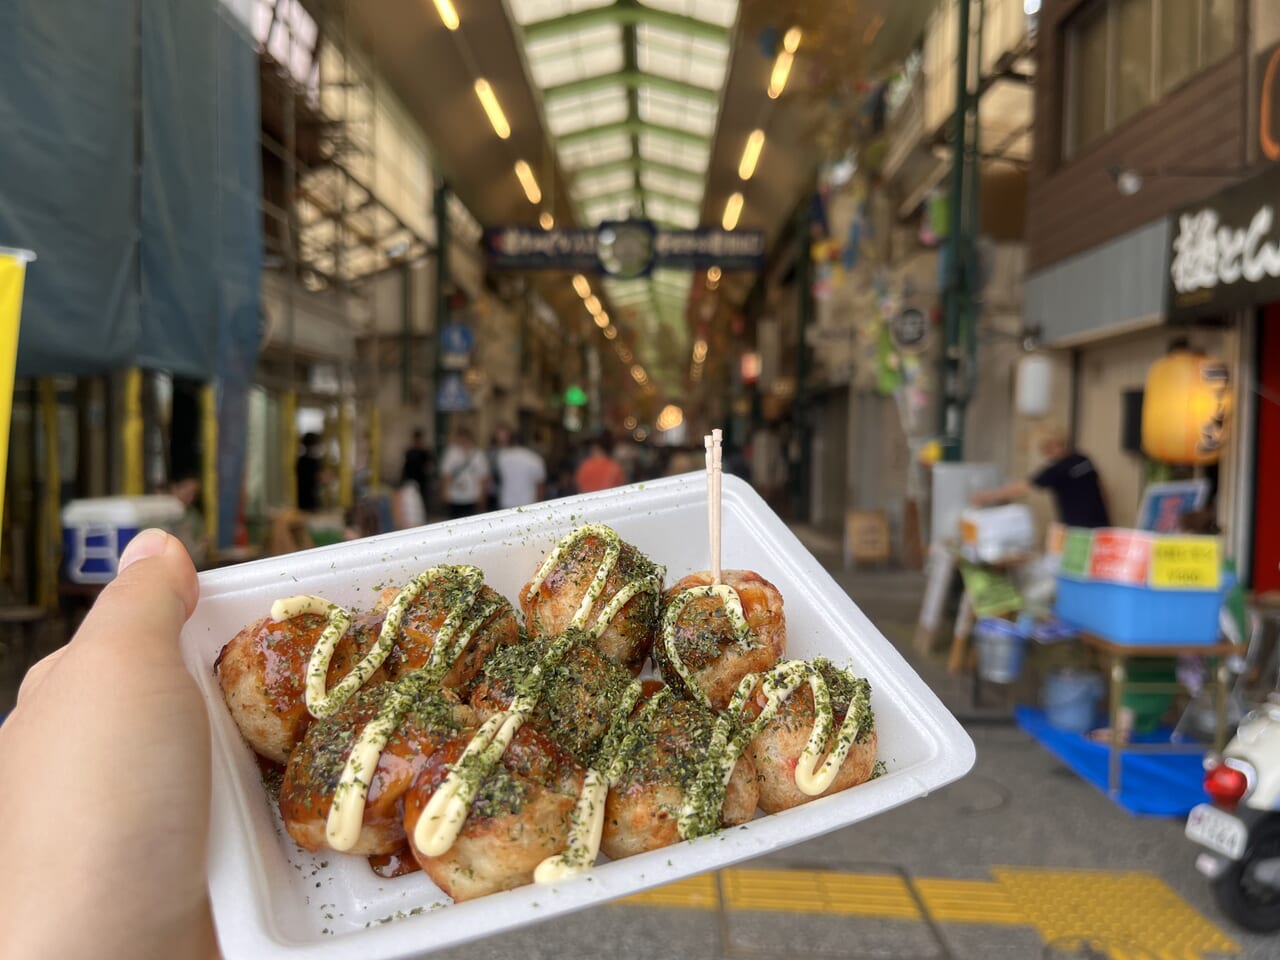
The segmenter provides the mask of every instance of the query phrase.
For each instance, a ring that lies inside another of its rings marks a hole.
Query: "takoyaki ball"
[[[403,797],[429,759],[443,745],[474,730],[474,713],[449,691],[423,693],[387,741],[369,785],[360,835],[354,847],[344,852],[359,855],[389,854],[405,847],[406,840],[403,822]],[[365,726],[376,716],[394,685],[384,684],[361,690],[329,717],[314,723],[289,759],[280,793],[280,809],[288,833],[301,847],[313,851],[327,848],[326,827],[333,798],[349,755]]]
[[[747,751],[756,768],[761,808],[770,814],[817,799],[799,790],[795,783],[796,765],[812,731],[815,719],[813,695],[808,683],[804,683],[785,701],[765,728],[750,741]],[[868,705],[865,720],[832,784],[821,796],[827,796],[860,784],[871,778],[876,763],[877,739],[872,715]],[[821,670],[831,696],[835,722],[822,760],[835,744],[839,728],[861,684],[864,701],[870,690],[865,680],[855,679],[833,668],[829,662],[819,660],[814,662]],[[757,717],[765,702],[764,694],[758,691],[754,700],[748,702],[744,718]]]
[[[620,541],[620,554],[582,627],[597,635],[601,652],[636,675],[649,654],[658,619],[659,596],[665,569],[651,561],[630,544]],[[536,637],[555,637],[570,627],[604,560],[612,531],[589,530],[568,540],[558,560],[535,591],[531,580],[522,590],[519,598],[529,632]],[[619,592],[633,584],[644,585],[605,623],[600,623],[601,617]]]
[[[324,615],[305,614],[279,621],[266,617],[242,629],[221,651],[215,665],[225,701],[244,738],[257,753],[277,763],[284,763],[312,720],[305,703],[305,687],[308,664],[316,644],[328,624]],[[332,688],[359,663],[377,642],[382,622],[382,614],[354,614],[351,626],[338,642],[327,673],[327,688]],[[366,682],[373,685],[387,678],[381,667]]]
[[[440,631],[450,614],[462,607],[466,611],[458,622],[457,635],[471,630],[470,641],[442,679],[442,685],[466,693],[479,673],[486,658],[498,647],[517,642],[520,634],[518,621],[511,603],[486,585],[468,602],[471,596],[462,567],[449,567],[425,586],[409,605],[401,622],[397,641],[386,661],[387,674],[393,680],[427,663]]]
[[[690,679],[702,692],[716,711],[724,710],[742,678],[751,673],[765,671],[774,666],[785,653],[786,631],[782,596],[774,585],[753,571],[727,570],[722,572],[722,582],[736,590],[750,634],[749,640],[741,642],[720,596],[696,597],[685,605],[676,620],[673,640],[676,653],[689,673]],[[686,683],[668,655],[666,636],[658,636],[654,646],[654,660],[663,677],[674,689],[684,691]],[[713,584],[710,572],[698,572],[681,579],[664,594],[664,610],[681,592]]]
[[[567,843],[571,816],[583,779],[583,771],[563,749],[527,724],[518,730],[498,766],[484,779],[454,844],[441,856],[425,856],[412,844],[415,828],[434,791],[443,783],[451,767],[461,756],[471,738],[463,736],[445,745],[427,761],[420,776],[406,796],[404,824],[414,856],[431,879],[457,902],[532,883],[534,869],[546,858],[560,853]]]
[[[650,713],[645,728],[627,751],[625,771],[608,793],[601,848],[610,859],[618,859],[680,842],[678,821],[687,794],[693,787],[705,760],[716,718],[703,707],[690,701],[674,700],[668,706]],[[743,755],[737,762],[729,780],[721,810],[721,825],[727,827],[750,821],[757,807],[756,773],[749,758]]]
[[[601,653],[592,637],[583,631],[576,631],[576,640],[563,658],[553,665],[544,663],[540,679],[540,696],[528,723],[553,739],[583,765],[590,765],[633,679],[628,672]],[[484,675],[473,691],[471,705],[482,718],[508,708],[520,683],[545,656],[551,641],[532,641],[498,651],[485,664]]]

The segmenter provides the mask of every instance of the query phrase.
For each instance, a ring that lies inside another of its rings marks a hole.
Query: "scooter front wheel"
[[[1258,826],[1251,837],[1243,859],[1230,864],[1212,883],[1215,899],[1224,914],[1241,927],[1252,932],[1271,933],[1280,930],[1280,820],[1272,819]]]

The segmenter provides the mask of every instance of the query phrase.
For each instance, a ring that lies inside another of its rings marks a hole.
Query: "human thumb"
[[[159,647],[177,653],[177,635],[196,606],[199,589],[194,567],[184,547],[177,538],[159,529],[146,529],[128,543],[120,558],[117,576],[103,592],[77,633],[74,643],[85,644],[109,643],[120,647],[141,644],[157,652]]]

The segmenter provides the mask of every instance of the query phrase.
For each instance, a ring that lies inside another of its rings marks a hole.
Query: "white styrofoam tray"
[[[201,575],[201,602],[182,635],[183,654],[208,703],[214,748],[209,887],[219,939],[226,958],[306,958],[378,960],[413,956],[538,921],[779,849],[871,817],[958,779],[972,767],[973,742],[929,689],[750,486],[726,475],[723,487],[723,566],[754,569],[780,588],[785,605],[789,657],[827,656],[869,678],[885,775],[862,786],[709,837],[601,866],[586,875],[550,886],[531,885],[454,906],[421,872],[389,881],[375,876],[363,858],[302,852],[288,837],[264,791],[255,761],[224,706],[212,666],[220,649],[242,626],[267,613],[273,599],[307,591],[358,609],[371,607],[381,585],[399,584],[434,563],[472,563],[484,570],[488,584],[513,600],[554,542],[583,522],[603,522],[667,569],[667,582],[709,566],[704,476],[689,475],[272,558]]]

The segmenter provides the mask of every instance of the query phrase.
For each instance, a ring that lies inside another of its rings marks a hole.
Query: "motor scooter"
[[[1263,706],[1244,717],[1222,755],[1210,754],[1205,757],[1204,789],[1213,802],[1197,805],[1188,816],[1184,835],[1203,848],[1196,860],[1196,868],[1209,879],[1219,908],[1233,921],[1247,930],[1266,933],[1280,931],[1280,694],[1272,693]]]

